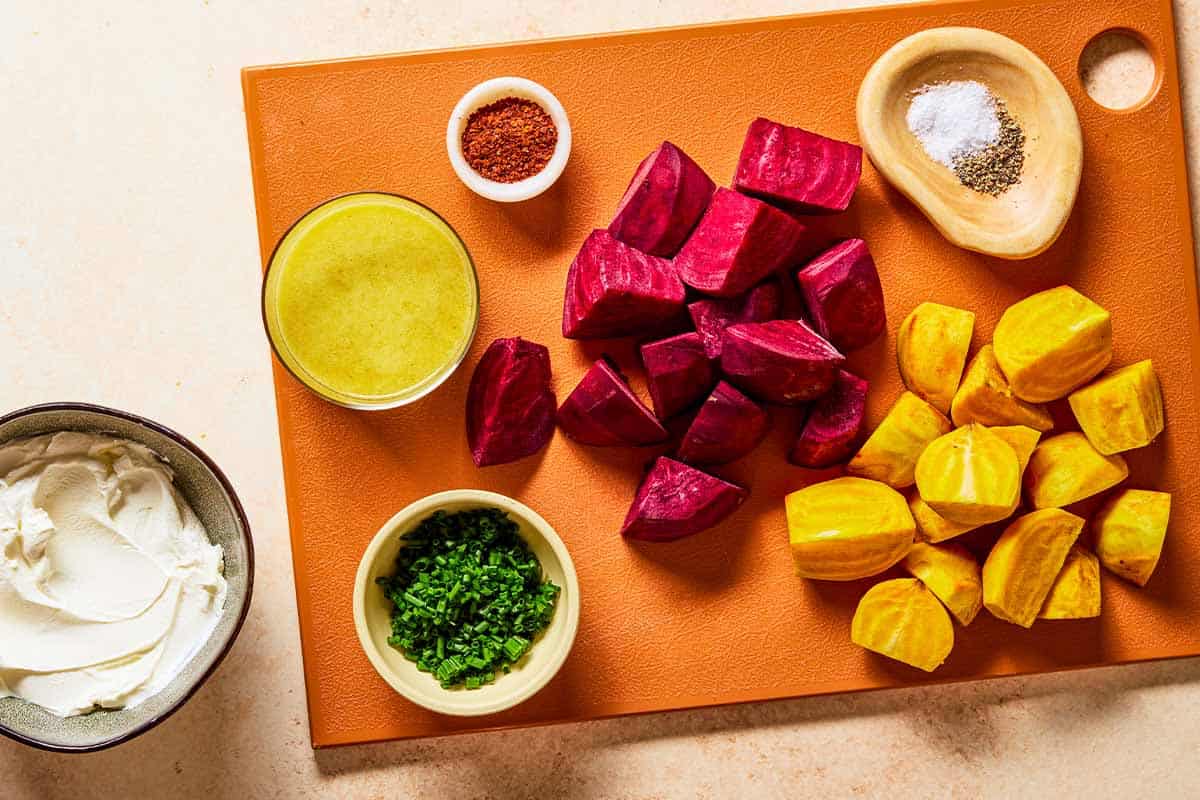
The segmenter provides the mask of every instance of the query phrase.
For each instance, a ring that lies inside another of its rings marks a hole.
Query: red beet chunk
[[[665,140],[655,151],[642,161],[619,204],[614,219],[607,229],[616,239],[652,256],[671,257],[677,252],[704,212],[714,191],[715,184],[699,166],[679,148]]]
[[[779,317],[782,295],[778,282],[770,280],[752,288],[746,295],[734,298],[716,298],[699,300],[688,305],[688,310],[695,328],[702,339],[706,355],[713,360],[719,359],[721,352],[721,342],[724,331],[730,325],[742,323],[767,321]]]
[[[566,435],[583,444],[595,446],[639,446],[659,443],[668,438],[668,432],[632,391],[624,378],[605,358],[596,361],[588,372],[558,410],[557,417],[558,424]]]
[[[875,264],[864,241],[860,239],[850,239],[836,245],[820,254],[798,273],[797,278],[805,302],[817,330],[836,347],[843,351],[860,348],[872,342],[885,331],[886,315],[882,289]]]
[[[677,453],[678,459],[694,465],[717,465],[733,461],[751,452],[762,440],[769,428],[769,417],[766,411],[729,384],[722,380],[704,403],[686,432]]]
[[[552,387],[549,354],[547,347],[519,338],[496,339],[487,349],[476,366],[469,388],[466,407],[467,436],[474,463],[480,467],[510,462],[535,453],[547,444],[553,433],[556,398]]]
[[[731,326],[725,330],[722,342],[721,369],[730,382],[761,400],[788,405],[802,404],[822,395],[832,387],[838,368],[846,361],[843,355],[801,320],[775,320],[761,323],[748,323]]]
[[[660,419],[666,419],[686,409],[701,400],[712,388],[717,380],[712,363],[706,354],[699,333],[691,332],[642,345],[641,354],[647,375],[648,386],[655,412]]]
[[[676,257],[674,263],[679,276],[686,284],[702,292],[720,297],[731,297],[741,294],[788,263],[793,257],[807,233],[806,227],[789,215],[763,202],[727,189],[718,188],[703,217]]]
[[[814,403],[800,435],[789,454],[789,461],[799,466],[817,469],[829,467],[848,460],[855,450],[864,421],[868,382],[844,370],[839,370],[832,389]]]
[[[673,459],[661,456],[654,464],[641,485],[625,520],[621,533],[628,538],[647,541],[669,541],[686,537],[715,526],[739,507],[749,494],[746,489],[715,477]]]
[[[860,179],[862,166],[862,148],[856,145],[824,137],[799,128],[787,126],[759,117],[750,124],[739,159],[734,185],[737,190],[803,213],[818,214],[846,211]]]
[[[568,270],[562,329],[565,338],[603,338],[642,334],[660,328],[664,321],[682,312],[685,290],[670,261],[646,254],[617,240],[606,230],[595,230],[589,236]]]

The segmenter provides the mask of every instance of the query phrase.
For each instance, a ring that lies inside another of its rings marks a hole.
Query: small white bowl
[[[559,536],[542,517],[522,503],[500,494],[479,490],[453,490],[430,495],[407,506],[383,525],[366,549],[359,566],[354,587],[353,612],[357,634],[366,655],[380,676],[402,696],[432,711],[453,716],[478,716],[500,712],[523,702],[545,686],[560,669],[572,647],[578,627],[580,608],[578,581],[571,557]],[[499,674],[495,682],[474,690],[442,688],[436,678],[420,670],[397,649],[389,645],[392,605],[375,579],[394,575],[396,558],[403,543],[401,537],[437,510],[451,512],[494,506],[507,512],[540,562],[544,576],[562,588],[554,616],[523,659],[506,674]]]
[[[510,203],[528,200],[544,192],[558,180],[566,165],[571,151],[572,137],[570,124],[562,104],[549,90],[534,81],[518,77],[498,77],[478,84],[464,95],[453,109],[447,127],[446,141],[448,156],[457,175],[467,187],[481,196],[494,201]],[[461,145],[462,135],[471,114],[477,109],[507,97],[517,97],[535,102],[549,114],[557,130],[557,140],[554,152],[546,166],[540,172],[521,181],[510,183],[497,182],[484,177],[471,168],[463,155]]]

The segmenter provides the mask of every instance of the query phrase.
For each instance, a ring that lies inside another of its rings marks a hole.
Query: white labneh
[[[164,689],[212,634],[224,607],[226,590],[222,549],[211,542],[195,513],[174,486],[172,469],[143,445],[105,435],[65,432],[17,440],[0,447],[0,697],[15,696],[37,704],[60,716],[83,714],[97,708],[132,707]]]

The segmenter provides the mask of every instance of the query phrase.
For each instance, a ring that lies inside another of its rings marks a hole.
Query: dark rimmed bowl
[[[43,749],[62,752],[93,752],[125,742],[154,727],[180,708],[211,675],[230,650],[242,627],[252,596],[254,554],[250,528],[243,509],[229,481],[213,461],[191,441],[163,425],[122,411],[84,403],[55,403],[28,407],[0,417],[0,444],[21,437],[64,431],[112,434],[145,445],[165,460],[175,473],[175,483],[203,523],[213,542],[222,545],[228,588],[224,610],[210,638],[165,689],[131,709],[99,710],[83,716],[60,718],[35,705],[15,698],[0,699],[0,733],[17,741]]]

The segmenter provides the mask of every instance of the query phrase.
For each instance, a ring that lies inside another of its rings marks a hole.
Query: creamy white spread
[[[173,485],[173,471],[148,448],[133,442],[102,435],[67,432],[15,440],[0,448],[0,697],[17,696],[65,717],[96,709],[134,706],[165,688],[210,636],[224,608],[226,589],[222,549],[211,543],[201,522]]]

